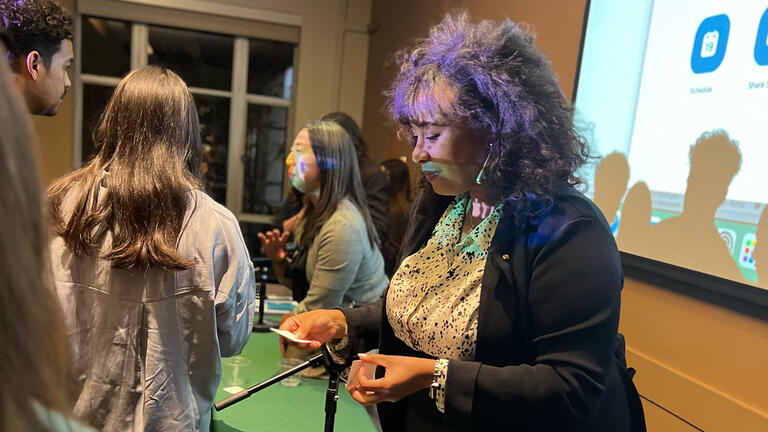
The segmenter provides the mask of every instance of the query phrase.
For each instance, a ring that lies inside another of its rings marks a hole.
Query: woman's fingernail
[[[369,355],[365,353],[360,353],[359,352],[358,357],[366,357]]]

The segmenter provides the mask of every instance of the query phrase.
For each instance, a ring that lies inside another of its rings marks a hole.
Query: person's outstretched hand
[[[290,236],[290,232],[286,231],[281,233],[277,228],[263,233],[258,233],[257,235],[260,241],[263,252],[272,262],[283,262],[287,256],[286,246],[288,237]]]
[[[280,330],[286,330],[294,334],[299,339],[311,340],[311,343],[304,344],[306,348],[318,349],[324,343],[330,340],[343,338],[346,334],[347,329],[346,318],[340,310],[314,310],[289,317],[287,320],[280,325]]]
[[[365,369],[361,367],[358,372],[358,385],[347,389],[355,400],[364,405],[371,405],[382,401],[395,402],[415,392],[430,386],[432,379],[436,360],[413,357],[374,354],[358,354],[362,362],[375,364],[385,369],[384,377],[377,379],[370,379],[365,376]]]

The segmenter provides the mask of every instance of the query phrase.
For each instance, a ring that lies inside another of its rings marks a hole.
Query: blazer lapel
[[[478,328],[476,360],[493,365],[506,365],[519,363],[521,358],[519,334],[515,330],[519,304],[513,269],[514,248],[520,243],[518,239],[523,233],[523,227],[518,221],[518,206],[506,204],[490,247],[482,281],[480,304],[478,312]]]

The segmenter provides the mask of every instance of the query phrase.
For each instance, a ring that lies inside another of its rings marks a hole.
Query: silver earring
[[[489,149],[488,154],[484,163],[476,178],[475,182],[479,185],[482,184],[482,177],[484,173],[484,171],[489,161],[493,144],[489,144]]]

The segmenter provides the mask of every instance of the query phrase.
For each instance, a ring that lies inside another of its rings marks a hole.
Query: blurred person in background
[[[369,212],[379,238],[383,245],[387,240],[389,235],[388,194],[388,182],[378,166],[367,154],[367,147],[363,139],[358,125],[348,114],[341,112],[334,112],[324,115],[321,120],[334,122],[342,126],[352,140],[357,157],[360,174]]]
[[[399,159],[391,159],[385,161],[380,165],[389,183],[389,204],[388,208],[389,218],[389,235],[387,241],[383,245],[382,249],[384,256],[386,274],[391,278],[396,268],[400,247],[406,231],[411,204],[411,188],[409,171],[405,162]]]

